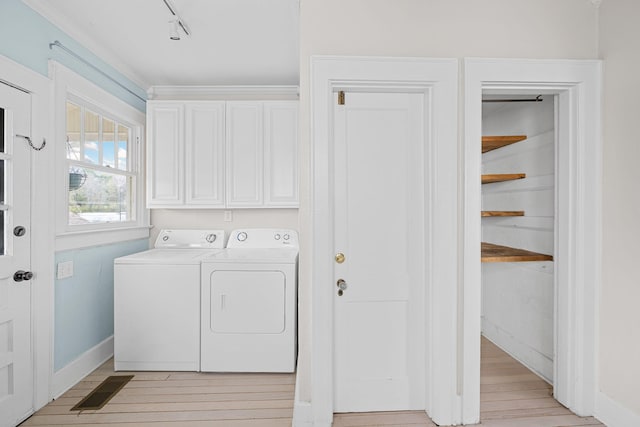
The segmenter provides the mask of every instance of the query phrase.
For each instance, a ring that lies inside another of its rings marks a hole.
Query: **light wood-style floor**
[[[60,398],[46,406],[22,424],[22,426],[78,426],[117,425],[131,427],[179,426],[192,427],[272,427],[291,426],[295,378],[295,374],[225,374],[176,372],[136,372],[134,377],[102,410],[95,411],[72,412],[68,410],[109,375],[114,375],[112,360],[99,368]],[[604,426],[593,417],[577,417],[553,399],[549,385],[487,340],[482,339],[481,392],[481,418],[483,427],[539,427]],[[407,426],[436,426],[422,411],[354,414],[335,414],[334,427]]]

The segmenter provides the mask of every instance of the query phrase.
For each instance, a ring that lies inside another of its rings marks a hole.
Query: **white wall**
[[[640,27],[637,22],[640,15],[640,3],[636,0],[604,0],[601,7],[600,24],[600,46],[601,56],[604,60],[604,83],[603,130],[604,134],[603,231],[603,283],[601,291],[600,321],[600,352],[599,357],[600,389],[603,394],[634,412],[640,421],[640,394],[637,389],[640,378],[640,285],[640,192],[637,187],[640,180],[640,134],[637,129],[640,116],[640,53],[638,42],[640,38]]]
[[[347,55],[453,57],[461,58],[466,56],[489,57],[567,58],[572,59],[595,58],[597,54],[597,10],[589,0],[447,0],[349,0],[300,0],[301,89],[300,94],[301,130],[310,129],[310,56],[315,55]],[[309,401],[311,392],[310,375],[310,345],[311,281],[310,220],[312,213],[310,202],[310,153],[309,132],[302,130],[300,149],[301,193],[300,219],[301,245],[299,297],[301,309],[299,318],[300,328],[299,339],[300,355],[298,367],[298,391],[300,400]]]
[[[526,140],[483,154],[482,173],[526,173],[526,178],[521,180],[483,185],[482,192],[482,210],[525,210],[525,217],[487,217],[482,219],[482,241],[553,255],[554,251],[554,141],[554,97],[545,97],[543,102],[527,103],[484,104],[490,111],[482,116],[483,135],[528,135]],[[485,336],[553,384],[554,324],[554,282],[552,262],[524,262],[520,263],[482,263],[482,331]]]

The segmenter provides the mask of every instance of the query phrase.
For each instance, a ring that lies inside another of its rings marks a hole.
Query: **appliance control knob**
[[[283,236],[284,240],[289,240],[290,237],[289,234],[286,234]]]
[[[274,237],[275,240],[280,240],[281,237],[280,234],[275,234]]]
[[[241,242],[245,241],[247,238],[247,233],[245,232],[239,232],[237,236],[237,240]]]
[[[209,233],[211,234],[206,235],[205,239],[208,243],[212,243],[216,241],[217,237],[218,236],[214,233]]]
[[[169,240],[169,236],[166,235],[162,237],[162,240],[166,242],[167,241]]]

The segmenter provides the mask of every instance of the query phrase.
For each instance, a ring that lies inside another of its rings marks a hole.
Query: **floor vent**
[[[132,375],[128,375],[126,376],[109,376],[98,386],[77,404],[70,411],[93,410],[99,410],[125,386],[134,376]]]

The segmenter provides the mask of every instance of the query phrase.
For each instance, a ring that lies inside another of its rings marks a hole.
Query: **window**
[[[125,96],[119,97],[115,95],[118,89],[116,85],[108,91],[54,61],[50,62],[50,71],[54,84],[52,117],[54,122],[55,172],[55,204],[56,250],[61,251],[146,238],[149,236],[149,214],[144,205],[144,188],[142,154],[144,150],[144,105]]]
[[[136,193],[137,171],[134,167],[135,152],[133,145],[132,126],[116,118],[100,112],[98,108],[74,99],[68,99],[66,105],[66,155],[68,175],[68,225],[73,226],[89,224],[105,224],[134,222],[136,218]]]

